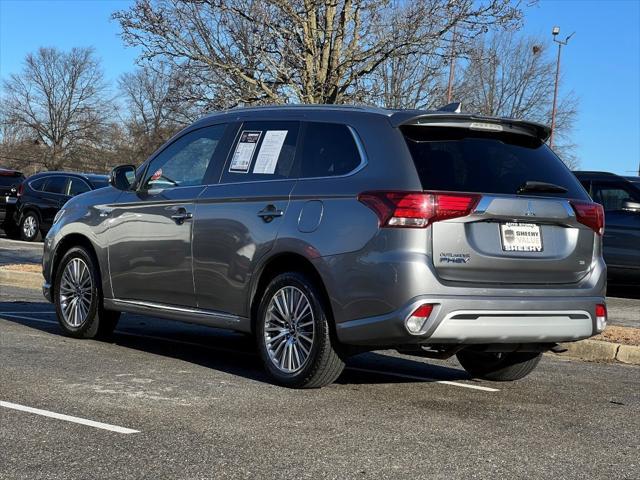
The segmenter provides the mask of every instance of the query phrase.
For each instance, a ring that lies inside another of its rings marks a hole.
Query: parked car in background
[[[93,190],[108,186],[108,176],[104,175],[74,173],[66,172],[43,172],[32,176],[25,180],[18,188],[14,216],[14,221],[18,228],[20,238],[25,241],[34,241],[40,233],[44,237],[53,223],[55,216],[69,199],[77,195]]]
[[[640,176],[626,176],[628,177],[624,177],[635,186],[639,188],[640,188]]]
[[[15,209],[15,204],[17,200],[17,194],[18,186],[23,182],[25,178],[23,174],[16,170],[0,168],[0,227],[9,237],[14,236],[17,230],[13,220],[13,216]]]
[[[600,333],[606,324],[605,288],[606,268],[601,253],[602,207],[592,202],[577,180],[545,143],[551,129],[535,123],[442,111],[396,111],[365,107],[287,106],[232,110],[207,117],[180,132],[137,169],[127,165],[115,168],[110,177],[111,186],[70,200],[45,239],[43,259],[44,295],[54,303],[62,331],[80,339],[112,333],[123,310],[241,331],[255,335],[264,366],[276,383],[292,387],[320,387],[336,380],[348,354],[388,347],[424,357],[445,358],[456,354],[463,367],[474,377],[503,381],[521,379],[535,368],[543,353],[561,342],[578,340]]]
[[[579,171],[574,173],[596,203],[603,205],[605,213],[604,257],[607,264],[610,279],[614,282],[640,282],[640,187],[628,178],[605,172],[593,172]]]

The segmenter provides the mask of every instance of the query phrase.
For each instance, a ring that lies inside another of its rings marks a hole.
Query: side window
[[[49,193],[60,194],[65,194],[68,177],[62,176],[53,176],[49,177],[44,187],[44,191]]]
[[[182,136],[167,147],[157,156],[152,160],[147,169],[142,185],[142,189],[169,188],[184,186],[194,186],[202,184],[204,177],[218,145],[225,131],[226,125],[217,125],[196,130]]]
[[[308,123],[305,130],[303,142],[301,178],[306,178],[345,175],[360,166],[361,158],[355,140],[349,128],[342,124],[320,123]]]
[[[258,122],[244,122],[239,130],[230,152],[229,158],[222,177],[222,183],[229,183],[260,180],[285,179],[292,175],[300,124],[294,121],[262,121]]]
[[[608,184],[604,183],[594,185],[594,193],[593,197],[595,201],[602,204],[605,211],[611,211],[622,210],[623,204],[626,201],[640,202],[640,195],[634,191],[629,187],[625,185],[612,183]]]
[[[35,190],[40,191],[43,189],[45,183],[48,178],[49,177],[43,177],[35,180],[29,183],[30,187]]]
[[[91,190],[91,189],[87,183],[81,179],[72,177],[70,179],[69,196],[75,196],[84,193]]]

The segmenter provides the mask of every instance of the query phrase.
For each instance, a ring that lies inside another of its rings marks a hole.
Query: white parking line
[[[0,407],[3,407],[35,414],[47,417],[84,425],[97,428],[124,434],[128,434],[139,433],[139,431],[119,426],[104,423],[73,416],[58,413],[26,406],[4,401],[0,401]]]
[[[493,388],[475,385],[466,384],[458,382],[442,380],[437,380],[432,378],[399,373],[354,367],[346,367],[348,370],[389,376],[421,381],[425,381],[459,387],[490,392],[497,392],[501,390]]]
[[[417,376],[399,373],[354,367],[345,367],[349,370],[390,376],[419,381],[443,384],[458,387],[489,392],[497,392],[501,390],[494,388],[467,384],[453,381],[439,380],[428,377]],[[253,353],[219,347],[213,347],[193,342],[178,340],[155,336],[120,331],[116,329],[116,333],[126,336],[150,339],[191,346],[199,347],[216,351],[228,352],[253,356]],[[43,323],[53,324],[57,324],[57,321],[48,320],[14,314],[13,312],[0,312],[0,316],[7,315],[15,318]],[[21,314],[23,313],[34,314],[47,312],[16,312]]]

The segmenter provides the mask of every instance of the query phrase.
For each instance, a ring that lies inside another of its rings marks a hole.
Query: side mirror
[[[622,210],[630,212],[640,213],[640,202],[637,202],[627,200],[623,202],[622,206]]]
[[[135,181],[136,168],[132,165],[121,165],[112,169],[109,178],[109,184],[115,188],[119,190],[129,190]]]

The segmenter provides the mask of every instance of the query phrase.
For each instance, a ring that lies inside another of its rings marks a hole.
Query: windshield
[[[414,161],[423,189],[428,190],[453,191],[502,194],[516,194],[520,191],[527,195],[533,195],[581,199],[588,200],[588,196],[577,180],[552,151],[539,140],[531,137],[506,133],[482,132],[459,128],[450,128],[419,126],[404,126],[402,131]],[[551,184],[547,189],[543,188],[526,190],[527,182],[539,182]]]

